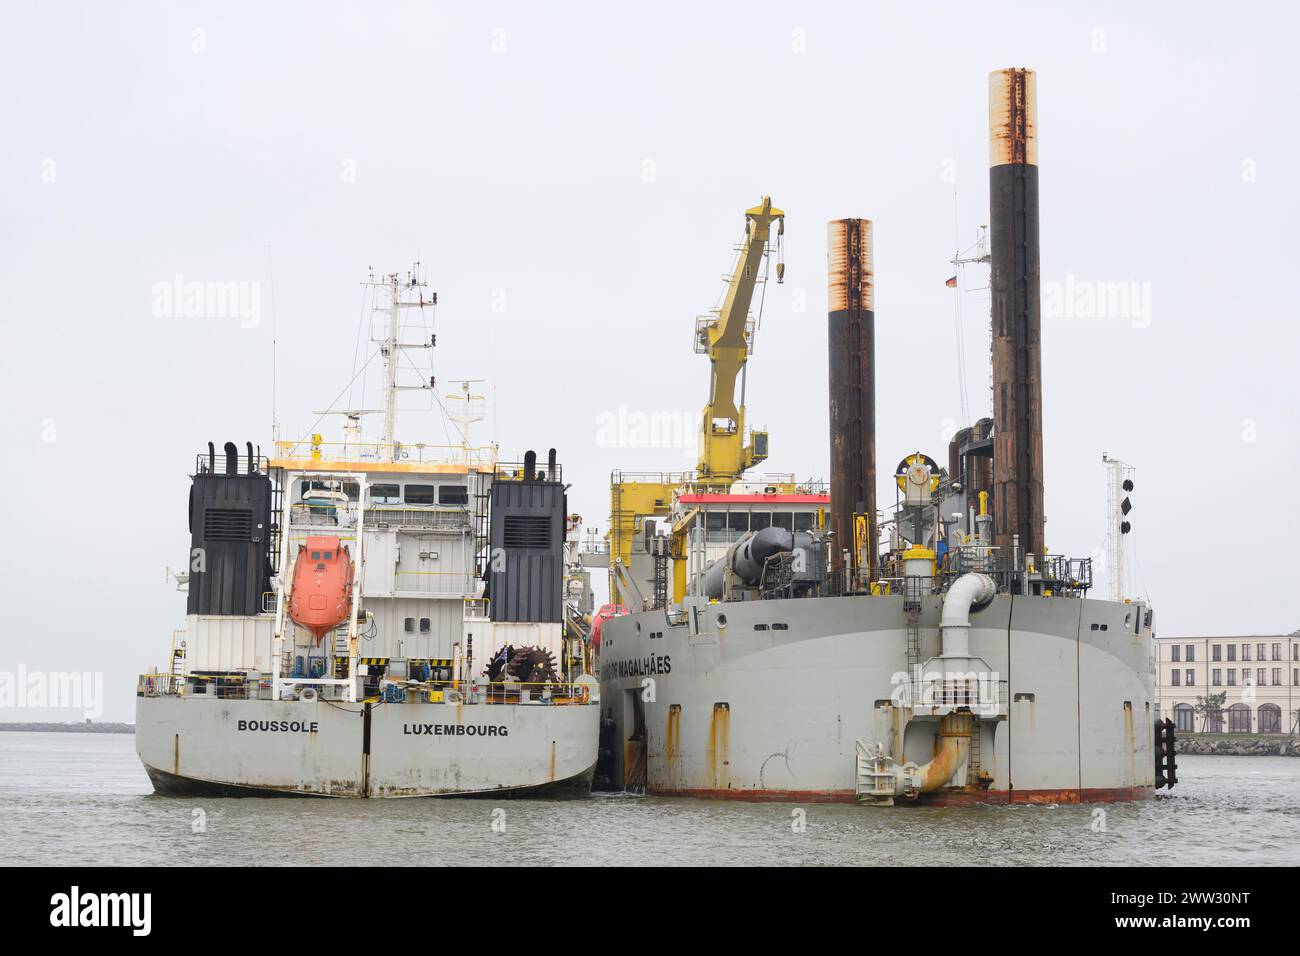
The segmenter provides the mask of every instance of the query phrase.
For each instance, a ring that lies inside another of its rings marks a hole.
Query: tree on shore
[[[1216,732],[1220,732],[1222,728],[1222,722],[1223,706],[1226,701],[1227,691],[1212,693],[1202,697],[1197,697],[1194,707],[1195,713],[1202,717],[1202,732],[1208,732],[1211,725],[1216,728]]]

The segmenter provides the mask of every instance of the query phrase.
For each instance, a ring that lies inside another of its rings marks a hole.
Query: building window
[[[1293,669],[1293,686],[1300,686],[1300,669]]]
[[[1222,673],[1221,669],[1216,668],[1212,670],[1212,686],[1221,686],[1222,682]]]
[[[1227,659],[1229,662],[1233,662],[1237,660],[1237,647],[1235,644],[1227,645]]]
[[[1282,733],[1281,722],[1281,711],[1279,706],[1275,704],[1264,704],[1259,707],[1258,716],[1258,722],[1259,732],[1265,734],[1278,734]]]
[[[1227,670],[1227,686],[1236,686],[1237,671],[1234,667]]]
[[[1256,686],[1267,686],[1268,683],[1267,678],[1267,672],[1265,668],[1258,668],[1256,675]]]
[[[1173,662],[1180,662],[1181,649],[1180,645],[1175,644],[1170,647],[1171,654],[1170,659]]]
[[[1212,661],[1217,662],[1221,661],[1222,657],[1222,645],[1216,644],[1212,646]]]
[[[1252,659],[1251,652],[1251,645],[1247,644],[1242,644],[1242,661],[1249,661]]]
[[[1174,706],[1174,720],[1177,733],[1190,733],[1194,732],[1194,726],[1195,714],[1192,706],[1185,703],[1180,703]]]
[[[1181,676],[1181,670],[1177,668],[1173,668],[1170,673],[1171,681],[1170,679],[1171,686],[1175,687],[1180,686]]]
[[[1281,686],[1281,668],[1272,668],[1272,682],[1274,686]]]
[[[1266,644],[1262,643],[1256,643],[1256,660],[1261,661],[1266,660]]]
[[[1279,661],[1282,659],[1281,654],[1281,643],[1272,643],[1272,660]]]
[[[1250,733],[1251,727],[1251,714],[1249,706],[1243,703],[1237,703],[1228,708],[1228,729],[1230,733]]]
[[[1185,661],[1189,663],[1195,661],[1195,647],[1191,644],[1187,644],[1185,647]]]
[[[1300,661],[1300,643],[1292,644],[1293,652],[1293,661]]]
[[[1185,669],[1185,686],[1195,686],[1195,673],[1193,669]]]

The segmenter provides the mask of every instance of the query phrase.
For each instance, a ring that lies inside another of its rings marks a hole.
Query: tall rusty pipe
[[[878,576],[876,497],[874,331],[874,276],[871,220],[843,219],[828,223],[828,249],[829,297],[828,314],[831,480],[832,569],[842,581],[845,549],[849,551],[855,574],[865,569],[867,580],[874,582]],[[853,514],[867,515],[866,569],[856,567]]]
[[[1018,535],[1021,553],[1042,556],[1044,540],[1042,406],[1040,327],[1039,191],[1037,153],[1036,79],[1032,69],[1003,69],[989,75],[991,285],[992,291],[992,373],[994,394],[993,499],[994,543],[1004,556],[1012,553],[1014,537]]]

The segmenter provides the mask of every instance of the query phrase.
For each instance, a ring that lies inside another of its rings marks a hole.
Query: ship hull
[[[896,692],[909,670],[908,640],[901,597],[858,597],[699,604],[679,620],[656,610],[606,621],[601,660],[602,711],[607,720],[605,750],[610,756],[597,775],[615,785],[659,795],[806,802],[852,802],[859,796],[858,755],[864,746],[919,765],[931,760],[939,743],[936,719],[902,704]],[[971,653],[987,662],[1005,703],[1003,714],[977,722],[975,748],[960,778],[940,790],[919,795],[915,802],[932,805],[986,803],[1062,803],[1143,799],[1154,794],[1152,636],[1142,607],[1101,601],[999,595],[988,608],[971,614]],[[941,596],[923,601],[915,661],[939,656]]]
[[[597,751],[598,713],[596,705],[391,703],[366,705],[318,701],[227,700],[201,696],[137,698],[137,752],[157,792],[166,795],[372,797],[561,795],[589,791]]]

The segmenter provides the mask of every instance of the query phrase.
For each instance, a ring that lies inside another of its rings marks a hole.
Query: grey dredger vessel
[[[398,364],[404,350],[434,347],[430,316],[436,301],[414,275],[372,277],[368,285],[381,293],[387,332],[376,341],[385,366],[385,404],[379,411],[348,410],[343,443],[330,445],[318,433],[300,442],[277,442],[271,459],[228,442],[222,455],[211,445],[196,460],[189,509],[192,546],[189,572],[176,576],[189,602],[185,627],[174,634],[169,671],[142,675],[137,689],[136,748],[157,791],[166,793],[265,794],[378,797],[589,790],[597,752],[598,706],[586,643],[585,616],[578,612],[568,572],[579,532],[566,513],[565,487],[553,448],[544,463],[530,451],[520,466],[500,463],[495,446],[473,447],[467,435],[484,402],[462,381],[455,416],[459,445],[402,444],[394,436],[397,392],[415,386],[399,385]],[[384,416],[383,441],[362,442],[360,420],[366,413]],[[423,318],[425,337],[413,345],[399,318],[406,309]]]
[[[747,212],[746,233],[721,309],[696,321],[696,349],[712,360],[710,402],[704,409],[698,470],[684,475],[612,475],[608,548],[591,548],[583,560],[610,569],[612,605],[596,616],[603,715],[598,787],[709,797],[864,803],[1066,802],[1144,798],[1173,779],[1172,760],[1156,768],[1166,735],[1153,710],[1152,611],[1142,603],[1088,599],[1092,561],[1045,553],[1044,544],[1035,80],[1031,70],[995,71],[990,79],[993,416],[955,433],[944,468],[923,452],[906,453],[895,472],[896,508],[882,521],[876,507],[874,307],[871,222],[838,220],[829,226],[830,488],[788,476],[748,479],[744,472],[768,456],[766,432],[745,433],[743,403],[734,394],[752,345],[754,287],[766,281],[770,242],[779,251],[785,215],[768,200]],[[886,414],[906,414],[907,395],[889,395]]]

